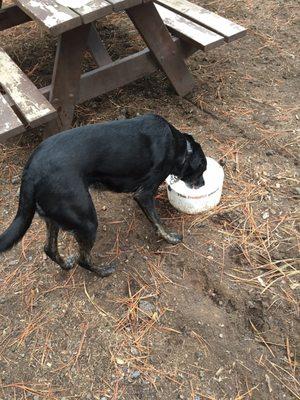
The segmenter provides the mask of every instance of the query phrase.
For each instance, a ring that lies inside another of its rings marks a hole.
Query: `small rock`
[[[139,354],[138,350],[134,347],[131,347],[130,351],[132,355],[138,356],[137,355]]]
[[[141,373],[138,371],[133,371],[131,374],[131,378],[134,379],[136,379],[140,377]]]
[[[155,310],[155,306],[151,303],[147,301],[143,300],[141,300],[139,304],[139,308],[143,311],[147,313],[153,313]]]
[[[203,353],[201,351],[197,351],[196,353],[195,351],[195,357],[198,361],[199,360],[203,358]]]
[[[106,205],[105,207],[104,205],[102,208],[103,211],[106,211],[107,209]]]
[[[122,359],[118,357],[116,359],[116,363],[119,365],[124,365],[125,363],[126,362]]]
[[[99,399],[101,400],[107,400],[107,397],[104,396]]]
[[[269,218],[269,213],[270,212],[266,211],[262,214],[262,217],[264,220],[268,218]]]
[[[300,195],[300,187],[296,187],[294,190],[294,192],[296,195]]]
[[[220,338],[223,338],[224,335],[221,333],[219,335]]]
[[[269,156],[275,155],[276,152],[274,150],[270,149],[266,151],[266,155]]]

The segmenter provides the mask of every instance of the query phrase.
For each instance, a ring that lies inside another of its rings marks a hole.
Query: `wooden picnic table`
[[[185,0],[156,0],[156,6],[152,0],[15,0],[15,4],[0,11],[0,30],[8,28],[33,19],[47,32],[58,37],[58,41],[51,85],[40,90],[57,112],[57,118],[51,122],[48,128],[48,135],[70,127],[73,117],[75,105],[127,84],[154,71],[159,67],[165,72],[176,92],[183,97],[194,88],[194,80],[185,63],[185,58],[200,48],[204,51],[243,36],[246,31],[243,27]],[[126,12],[148,47],[144,50],[113,62],[95,27],[94,21],[118,11]],[[81,64],[84,52],[88,45],[98,65],[97,68],[81,75]],[[176,37],[172,37],[170,32],[176,33]]]

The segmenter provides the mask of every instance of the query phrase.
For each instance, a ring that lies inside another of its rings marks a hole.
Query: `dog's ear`
[[[192,144],[192,153],[190,156],[189,162],[192,169],[195,170],[199,169],[203,161],[204,156],[205,157],[200,145],[196,142],[194,141]]]
[[[200,167],[201,163],[201,158],[198,152],[194,151],[193,152],[190,159],[190,165],[193,170],[197,170]]]

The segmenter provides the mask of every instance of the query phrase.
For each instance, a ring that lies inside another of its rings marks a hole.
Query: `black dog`
[[[206,159],[201,147],[190,135],[180,132],[159,115],[146,115],[137,118],[79,127],[53,136],[41,143],[31,156],[24,169],[21,184],[18,212],[12,223],[0,237],[0,252],[6,251],[21,239],[31,224],[35,210],[45,219],[47,230],[47,243],[44,248],[47,255],[64,269],[72,268],[76,261],[80,266],[97,273],[104,278],[116,269],[111,265],[101,268],[94,267],[90,259],[90,253],[95,241],[98,223],[95,209],[88,189],[91,184],[100,184],[105,189],[117,192],[133,192],[135,199],[148,218],[155,226],[160,236],[170,243],[175,244],[182,240],[181,236],[175,233],[167,233],[163,227],[155,210],[154,197],[159,186],[169,174],[175,175],[191,185],[200,186],[204,184],[202,175],[206,168]],[[79,247],[79,254],[77,258],[62,259],[57,249],[57,237],[60,228],[73,232]]]

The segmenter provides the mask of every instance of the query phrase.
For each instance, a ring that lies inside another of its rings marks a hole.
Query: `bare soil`
[[[176,96],[165,75],[160,72],[77,107],[73,126],[133,116],[149,112],[161,114],[182,131],[190,132],[202,145],[206,154],[222,161],[226,176],[222,201],[215,210],[195,216],[183,215],[172,208],[167,201],[166,188],[162,186],[157,197],[157,207],[168,228],[184,233],[184,243],[171,247],[157,238],[152,228],[130,196],[92,191],[99,218],[99,235],[94,250],[95,261],[99,263],[114,260],[118,263],[118,272],[104,280],[78,267],[67,274],[43,255],[45,232],[43,221],[36,217],[30,229],[20,244],[0,257],[0,399],[68,400],[73,399],[145,399],[288,400],[300,398],[297,370],[299,363],[299,226],[297,215],[300,188],[299,179],[299,83],[297,1],[254,0],[222,1],[196,0],[200,4],[249,28],[248,37],[206,53],[199,52],[187,61],[197,83],[194,93],[185,98]],[[0,43],[38,86],[49,84],[54,60],[56,39],[48,36],[32,22],[0,33]],[[0,146],[0,227],[2,232],[10,223],[17,209],[20,177],[24,164],[41,139],[42,129],[36,129]],[[124,14],[116,14],[99,22],[98,28],[114,59],[131,53],[142,47],[142,42]],[[59,239],[62,254],[72,253],[72,237],[63,233]],[[84,64],[86,70],[94,64],[91,57],[87,52]]]

